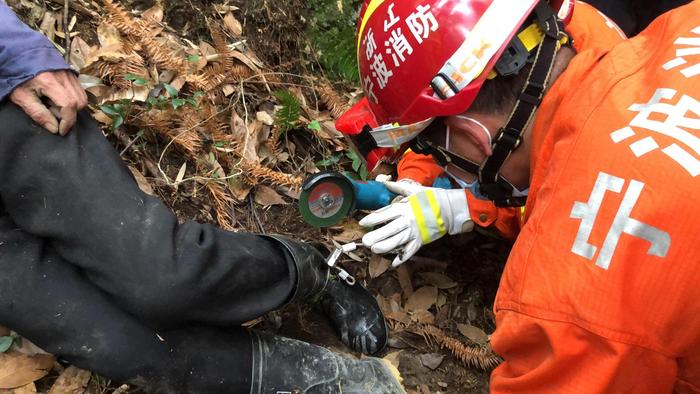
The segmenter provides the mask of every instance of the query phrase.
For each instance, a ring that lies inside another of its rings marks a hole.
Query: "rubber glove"
[[[395,201],[390,205],[373,212],[362,219],[359,224],[365,227],[372,227],[383,223],[387,224],[364,235],[362,240],[364,245],[377,254],[396,252],[397,255],[391,266],[396,267],[410,258],[419,250],[422,245],[432,242],[447,234],[455,234],[471,231],[474,225],[470,217],[465,191],[460,189],[444,189],[425,187],[416,182],[403,180],[396,182],[377,179],[385,184],[388,189],[403,196]]]

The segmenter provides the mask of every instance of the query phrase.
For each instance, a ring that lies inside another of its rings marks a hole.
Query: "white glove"
[[[389,223],[364,235],[362,240],[364,245],[369,248],[375,253],[382,254],[398,249],[398,254],[391,265],[395,267],[406,261],[416,253],[422,245],[435,241],[447,233],[456,234],[471,231],[474,225],[470,217],[465,191],[461,189],[447,189],[431,188],[404,181],[394,182],[382,181],[390,190],[403,195],[409,195],[396,200],[390,205],[373,212],[361,220],[359,224],[365,227],[371,227],[381,223]]]
[[[391,175],[385,175],[379,174],[375,180],[384,184],[387,188],[389,190],[401,196],[409,196],[430,188],[426,187],[415,181],[411,179],[405,178],[395,182],[391,180]]]

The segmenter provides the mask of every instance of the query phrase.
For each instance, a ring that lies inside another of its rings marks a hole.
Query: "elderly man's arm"
[[[86,94],[81,88],[75,75],[49,40],[21,22],[4,2],[0,1],[0,100],[8,98],[20,107],[37,123],[53,133],[66,134],[75,122],[77,111],[85,107],[87,103]],[[49,99],[59,108],[60,115],[55,116],[41,99],[45,97]]]

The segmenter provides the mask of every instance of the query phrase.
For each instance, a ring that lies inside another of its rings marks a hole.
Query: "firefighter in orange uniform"
[[[699,250],[693,244],[700,227],[692,197],[699,193],[700,151],[700,2],[696,1],[662,15],[632,40],[600,40],[598,28],[583,36],[576,27],[587,6],[564,1],[418,1],[396,2],[373,0],[366,5],[358,28],[358,55],[366,100],[338,122],[338,128],[354,137],[363,154],[372,159],[398,143],[418,153],[428,154],[459,184],[502,208],[526,205],[523,224],[504,271],[495,304],[497,328],[492,337],[492,347],[505,361],[492,372],[492,392],[630,393],[700,392],[700,283]],[[403,188],[407,196],[363,219],[364,224],[375,226],[366,244],[385,250],[391,242],[399,248],[427,243],[447,233],[468,230],[476,215],[463,191],[421,187]],[[412,135],[395,131],[411,127]],[[397,142],[388,135],[403,135]],[[402,182],[386,182],[393,187]]]

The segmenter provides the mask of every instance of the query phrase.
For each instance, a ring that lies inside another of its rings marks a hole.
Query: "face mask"
[[[446,169],[445,170],[446,174],[456,182],[461,188],[469,190],[478,200],[490,200],[487,196],[480,191],[480,181],[477,179],[472,182],[466,182]],[[487,136],[489,144],[490,146],[492,144],[491,135],[485,126],[477,120],[467,116],[461,115],[457,115],[458,118],[472,122],[478,126]],[[524,197],[528,195],[529,187],[523,190],[519,190],[503,177],[500,177],[512,188],[511,195],[514,197]],[[449,123],[446,128],[446,134],[445,149],[449,151],[450,135]]]

